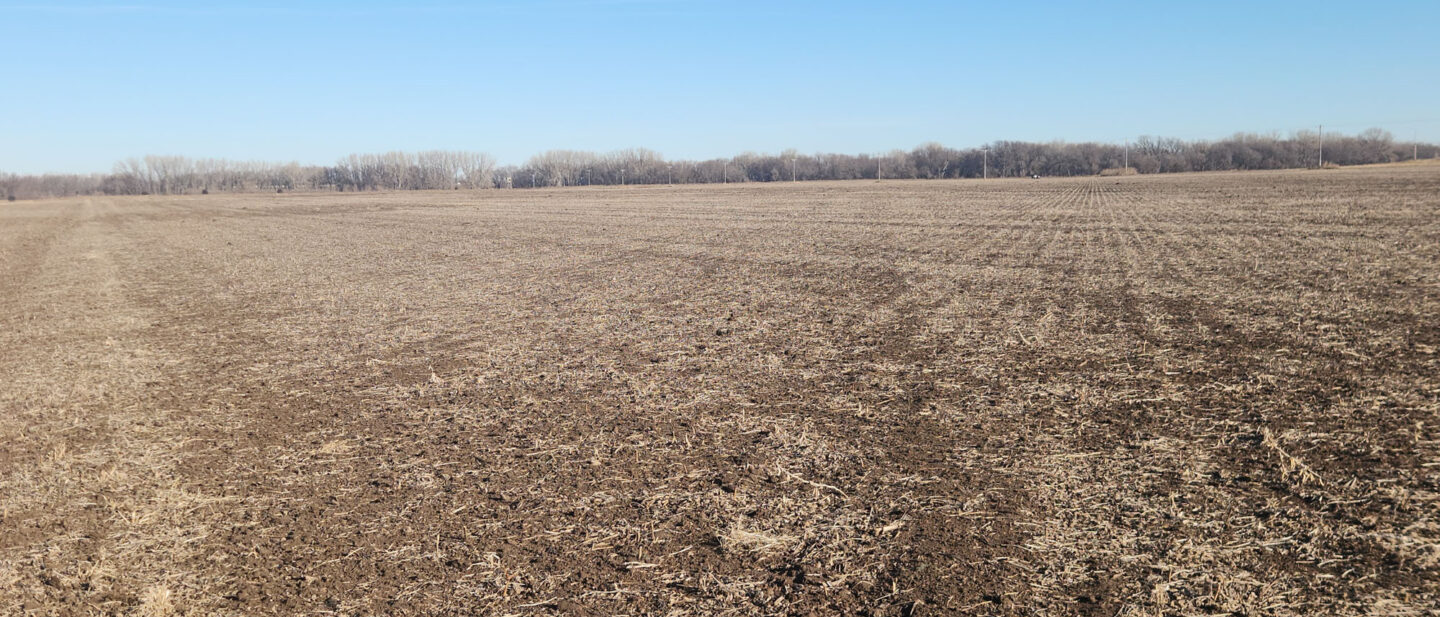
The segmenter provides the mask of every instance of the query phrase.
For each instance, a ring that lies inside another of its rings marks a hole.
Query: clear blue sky
[[[128,2],[0,0],[0,171],[108,172],[116,159],[148,153],[328,164],[351,152],[461,148],[488,152],[511,164],[551,148],[597,150],[647,146],[671,158],[705,158],[749,151],[875,152],[935,141],[958,147],[1005,139],[1118,142],[1141,134],[1215,139],[1239,130],[1288,132],[1320,124],[1349,133],[1380,125],[1402,139],[1440,140],[1440,2],[949,2],[820,2],[669,0],[556,0],[493,2]]]

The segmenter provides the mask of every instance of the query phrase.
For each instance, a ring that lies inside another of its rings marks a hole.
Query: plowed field
[[[1340,170],[1032,180],[866,182],[366,194],[128,197],[0,203],[0,615],[1209,615],[1430,615],[1440,606],[1440,165]]]

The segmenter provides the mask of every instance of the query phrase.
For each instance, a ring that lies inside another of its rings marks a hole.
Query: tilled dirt
[[[946,615],[1427,615],[1440,607],[1440,166],[1418,165],[1323,171],[1041,180],[819,183],[370,194],[96,198],[0,205],[0,614],[277,615]]]

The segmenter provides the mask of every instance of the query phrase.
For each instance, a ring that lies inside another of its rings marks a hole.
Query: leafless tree
[[[348,191],[476,188],[528,186],[531,177],[537,186],[620,184],[766,182],[799,179],[835,180],[873,178],[881,170],[886,178],[975,178],[987,173],[991,176],[1061,176],[1088,175],[1127,164],[1126,152],[1121,144],[999,141],[978,148],[952,149],[932,141],[908,151],[894,150],[879,156],[819,153],[806,155],[790,149],[777,154],[747,153],[702,161],[667,160],[655,151],[637,148],[601,153],[553,149],[530,158],[524,166],[498,167],[493,156],[469,151],[393,152],[349,155],[327,166],[152,155],[118,161],[110,174],[0,175],[0,196],[23,199],[85,194],[156,194],[212,192],[337,190]],[[1131,142],[1127,163],[1142,173],[1243,169],[1275,169],[1311,166],[1316,160],[1317,134],[1300,130],[1290,135],[1241,133],[1213,142],[1142,136]],[[1389,132],[1371,128],[1355,136],[1325,134],[1326,160],[1345,165],[1440,157],[1440,145],[1396,142]]]

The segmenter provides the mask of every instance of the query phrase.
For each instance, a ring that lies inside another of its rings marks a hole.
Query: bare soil
[[[911,181],[370,194],[100,198],[0,204],[0,615],[1429,615],[1440,608],[1440,165],[1326,171],[993,181]]]

